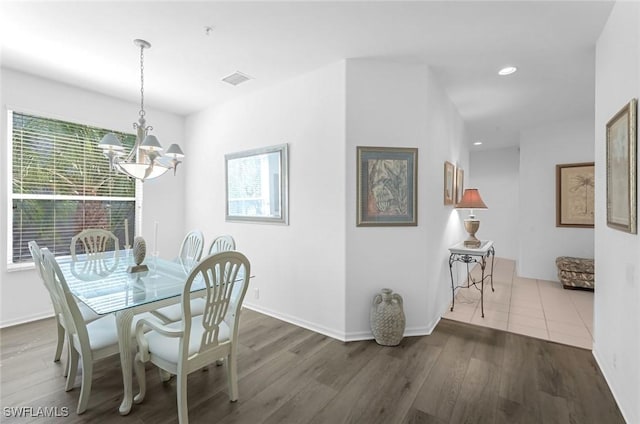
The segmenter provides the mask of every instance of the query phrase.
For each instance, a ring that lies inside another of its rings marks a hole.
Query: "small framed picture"
[[[634,98],[612,117],[606,126],[606,186],[607,208],[607,225],[612,228],[632,234],[637,234],[637,106],[637,99]]]
[[[362,147],[358,145],[357,150],[357,226],[417,226],[417,148]]]
[[[464,194],[464,170],[461,168],[457,167],[456,169],[455,188],[455,195],[454,204],[456,204],[460,202],[462,198],[463,192]]]
[[[444,166],[444,205],[453,205],[454,203],[455,189],[454,185],[455,181],[455,168],[453,164],[449,161],[445,161]]]
[[[582,163],[564,164],[556,165],[556,227],[575,227],[594,228],[594,193],[595,183],[594,162]]]

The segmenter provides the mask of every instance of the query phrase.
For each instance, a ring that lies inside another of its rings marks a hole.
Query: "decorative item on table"
[[[175,175],[177,167],[184,155],[179,145],[172,143],[162,156],[163,149],[156,136],[149,134],[153,127],[146,125],[144,105],[144,49],[152,47],[150,43],[144,40],[136,39],[133,43],[140,48],[141,98],[138,122],[133,124],[137,132],[135,143],[129,154],[125,157],[124,146],[114,133],[107,133],[98,144],[109,161],[111,168],[132,177],[143,181],[161,176],[170,169],[173,169]]]
[[[403,300],[401,296],[390,289],[384,287],[381,292],[374,297],[370,313],[370,325],[376,342],[381,345],[388,346],[397,346],[401,341],[403,337],[406,322],[403,307]]]
[[[481,242],[475,235],[479,228],[480,222],[475,216],[472,209],[487,209],[486,205],[483,201],[479,193],[478,189],[474,188],[469,189],[465,189],[461,201],[454,207],[457,209],[469,209],[470,213],[467,219],[464,220],[465,230],[469,233],[469,237],[464,242],[464,247],[475,248],[480,248]]]
[[[132,273],[148,271],[148,266],[142,263],[146,255],[146,243],[143,237],[139,236],[134,238],[133,252],[133,256],[135,264],[128,267],[127,272]]]

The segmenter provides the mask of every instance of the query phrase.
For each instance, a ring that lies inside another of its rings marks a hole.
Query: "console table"
[[[481,295],[481,314],[484,319],[484,308],[483,303],[484,299],[484,285],[485,279],[490,278],[491,290],[495,291],[493,284],[493,268],[495,255],[495,251],[492,240],[483,240],[478,248],[465,247],[463,241],[449,248],[450,253],[449,262],[452,293],[452,299],[451,312],[454,308],[455,298],[455,288],[469,288],[472,286],[479,290]],[[457,262],[466,263],[467,278],[466,285],[455,285],[453,274],[453,264]],[[476,280],[471,276],[469,264],[479,264],[481,269],[481,278]],[[491,269],[486,273],[486,268],[489,258],[491,259]]]

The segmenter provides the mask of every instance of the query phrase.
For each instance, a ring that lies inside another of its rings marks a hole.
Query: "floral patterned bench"
[[[563,256],[556,258],[556,263],[558,270],[558,277],[560,281],[565,289],[581,289],[594,290],[595,283],[594,276],[594,260],[592,259],[572,257]]]

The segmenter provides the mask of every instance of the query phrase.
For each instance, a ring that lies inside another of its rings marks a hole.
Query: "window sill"
[[[16,272],[35,269],[35,264],[32,262],[28,262],[24,263],[8,263],[7,266],[7,272]]]

